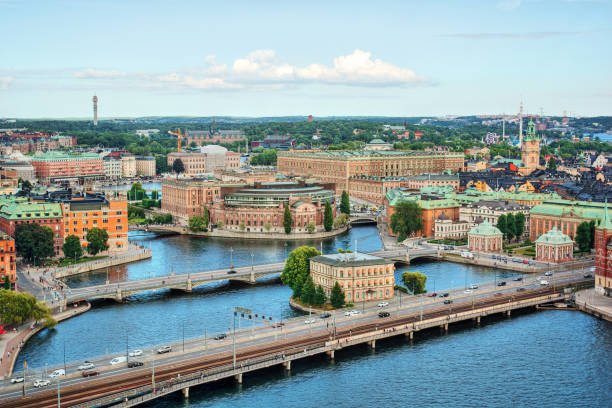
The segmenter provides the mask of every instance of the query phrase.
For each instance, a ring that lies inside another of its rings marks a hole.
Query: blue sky
[[[612,115],[612,3],[606,0],[591,0],[321,1],[132,1],[126,0],[66,1],[0,0],[0,117],[90,117],[92,94],[98,94],[100,117],[160,115],[208,116],[213,115],[256,116],[303,115],[376,115],[399,116],[516,113],[522,97],[528,112],[560,115],[564,110],[583,116]]]

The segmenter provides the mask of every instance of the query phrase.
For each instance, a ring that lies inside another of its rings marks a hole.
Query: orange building
[[[0,284],[2,289],[7,275],[11,283],[11,289],[15,290],[15,283],[17,279],[16,274],[15,242],[11,237],[4,233],[0,233]]]

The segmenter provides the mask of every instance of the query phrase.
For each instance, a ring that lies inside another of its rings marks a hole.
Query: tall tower
[[[95,94],[92,99],[93,103],[93,125],[96,126],[97,126],[98,122],[97,109],[98,98]]]
[[[524,167],[531,170],[535,170],[539,166],[540,152],[540,143],[539,139],[536,134],[535,129],[535,124],[531,118],[528,124],[527,134],[524,141],[521,146],[521,156],[522,162]]]
[[[610,239],[612,236],[612,225],[608,213],[607,198],[605,203],[603,216],[599,224],[595,229],[595,236],[594,243],[596,256],[595,283],[595,291],[601,295],[612,296],[612,275],[611,264],[609,259],[610,255],[610,247],[608,246]]]
[[[520,103],[519,118],[519,146],[522,146],[523,138],[523,133],[522,129],[523,123],[523,104],[522,99]]]

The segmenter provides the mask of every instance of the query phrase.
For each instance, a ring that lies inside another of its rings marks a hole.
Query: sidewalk
[[[576,292],[575,297],[576,306],[580,309],[590,314],[595,315],[608,321],[612,322],[612,298],[601,295],[596,293],[594,288]]]

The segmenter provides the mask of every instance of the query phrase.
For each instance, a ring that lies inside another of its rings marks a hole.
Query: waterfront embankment
[[[607,321],[612,322],[612,298],[597,293],[594,288],[576,292],[575,297],[575,305],[577,309],[586,313]]]

